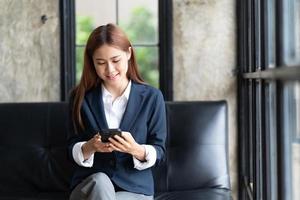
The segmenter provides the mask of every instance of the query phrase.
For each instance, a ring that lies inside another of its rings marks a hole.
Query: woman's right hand
[[[110,147],[109,143],[105,143],[101,142],[101,137],[99,133],[98,133],[94,135],[94,137],[89,140],[84,144],[83,143],[82,148],[83,156],[85,160],[89,159],[90,156],[96,152],[111,152],[114,150]]]

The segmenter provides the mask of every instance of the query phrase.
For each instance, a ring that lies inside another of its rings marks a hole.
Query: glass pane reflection
[[[139,66],[139,70],[143,79],[149,84],[157,88],[159,87],[159,78],[158,59],[158,48],[156,47],[134,47],[136,56],[137,62]]]
[[[287,172],[286,170],[285,174],[291,177],[285,180],[289,180],[291,186],[293,198],[291,198],[295,200],[300,198],[300,192],[299,188],[300,182],[300,82],[290,82],[285,84],[284,89],[284,111],[284,135],[289,138],[287,145],[288,145],[286,153],[290,151],[290,155],[284,155],[287,159],[288,163],[285,163]]]
[[[133,44],[158,44],[158,0],[132,0],[128,1],[124,0],[119,0],[119,24],[128,35],[129,38]]]

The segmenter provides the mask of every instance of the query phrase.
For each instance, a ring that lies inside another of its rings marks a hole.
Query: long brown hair
[[[117,26],[113,24],[109,23],[110,24],[100,26],[93,30],[88,39],[85,50],[84,55],[84,59],[83,70],[80,82],[74,89],[72,92],[73,99],[72,112],[72,116],[75,129],[78,131],[78,128],[84,130],[84,125],[82,121],[81,112],[80,113],[82,103],[86,92],[100,84],[101,80],[98,76],[96,72],[92,57],[95,51],[100,47],[105,44],[113,46],[121,50],[126,51],[131,47],[131,56],[128,62],[128,68],[127,75],[128,79],[132,80],[139,83],[144,83],[144,82],[139,73],[135,56],[134,51],[130,42],[124,32]]]

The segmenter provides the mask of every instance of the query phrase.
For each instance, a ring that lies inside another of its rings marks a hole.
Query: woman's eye
[[[113,63],[117,63],[121,60],[113,60]]]
[[[104,65],[106,63],[102,62],[101,63],[97,63],[97,65]]]

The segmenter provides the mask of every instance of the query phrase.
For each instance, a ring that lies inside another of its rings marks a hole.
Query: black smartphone
[[[104,143],[109,142],[108,138],[113,137],[115,135],[119,135],[120,137],[122,132],[121,129],[105,129],[100,132],[101,137],[101,141]]]

